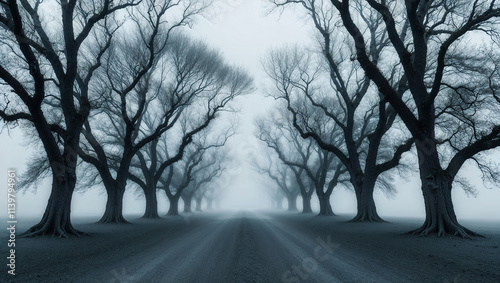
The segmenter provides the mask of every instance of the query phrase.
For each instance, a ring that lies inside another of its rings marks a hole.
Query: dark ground
[[[419,237],[403,233],[419,226],[422,222],[409,219],[389,219],[391,223],[345,223],[348,217],[319,217],[294,213],[271,213],[233,212],[227,213],[191,214],[187,216],[165,218],[160,220],[132,220],[133,224],[124,225],[90,224],[91,219],[78,219],[74,221],[76,228],[93,234],[89,237],[64,239],[52,238],[17,239],[16,250],[16,277],[8,275],[5,263],[0,282],[500,282],[500,223],[463,222],[487,237],[473,240],[455,238]],[[0,253],[6,262],[4,255],[8,256],[6,244],[1,244]],[[21,229],[27,229],[34,221],[20,221]],[[7,244],[7,232],[1,231],[1,235]]]

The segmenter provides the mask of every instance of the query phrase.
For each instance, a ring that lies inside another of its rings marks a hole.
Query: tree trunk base
[[[407,233],[414,235],[427,236],[433,234],[437,234],[438,237],[444,237],[450,235],[453,237],[460,237],[466,239],[473,239],[473,237],[480,237],[484,238],[484,236],[477,233],[464,227],[457,222],[451,221],[445,221],[444,219],[440,219],[440,221],[425,221],[423,225],[419,228]]]
[[[55,225],[55,223],[50,223],[46,221],[42,220],[39,224],[33,226],[28,230],[20,235],[20,237],[25,238],[32,238],[42,236],[47,236],[49,235],[53,237],[66,238],[70,236],[82,237],[83,236],[90,236],[90,234],[76,230],[73,226],[69,223],[65,225]]]
[[[52,191],[46,209],[40,222],[33,226],[25,232],[18,236],[25,238],[30,238],[42,236],[49,236],[63,238],[67,238],[70,236],[76,236],[78,237],[91,235],[90,234],[79,231],[74,228],[71,222],[71,202],[74,185],[75,184],[67,180],[61,183],[56,176],[53,178]]]
[[[358,213],[354,218],[348,221],[350,223],[365,222],[380,223],[387,222],[378,215],[379,214],[373,213]]]
[[[167,216],[179,216],[178,199],[178,198],[176,199],[170,199],[170,205],[169,209],[167,213]]]
[[[316,215],[318,216],[337,216],[335,213],[331,212],[321,212]]]
[[[115,188],[107,190],[108,197],[104,214],[101,218],[97,223],[106,224],[130,224],[123,216],[123,197],[126,189],[119,187],[115,187]]]
[[[422,192],[423,192],[426,214],[426,219],[423,225],[419,228],[410,232],[411,234],[424,236],[436,233],[438,237],[444,237],[448,235],[454,237],[459,236],[463,238],[472,239],[472,237],[483,237],[459,224],[454,210],[451,192],[452,190],[453,177],[437,166],[432,164],[427,166],[425,170],[421,169]]]
[[[320,210],[318,216],[336,216],[336,215],[333,211],[329,200],[330,196],[328,195],[323,195],[320,199],[319,197]]]
[[[158,213],[157,199],[156,196],[156,189],[152,192],[144,190],[144,193],[146,197],[146,208],[144,213],[142,217],[140,218],[153,219],[159,219],[160,217]]]
[[[307,214],[309,213],[313,213],[311,206],[310,199],[311,198],[303,198],[303,206],[302,213]]]
[[[82,232],[77,230],[73,228],[69,228],[63,229],[64,228],[46,229],[42,228],[38,229],[34,226],[27,231],[21,234],[20,237],[23,238],[32,238],[49,235],[53,237],[66,238],[70,236],[82,237],[83,236],[90,236],[90,234],[88,233]]]
[[[121,215],[110,215],[106,214],[96,223],[105,224],[131,224]]]

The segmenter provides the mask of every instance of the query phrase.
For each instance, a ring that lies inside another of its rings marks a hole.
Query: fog
[[[237,99],[234,105],[241,110],[236,116],[241,122],[240,130],[228,145],[231,149],[231,154],[237,161],[237,166],[230,169],[224,178],[219,208],[229,210],[254,210],[271,208],[271,201],[263,183],[263,178],[253,170],[250,162],[253,156],[261,154],[261,146],[254,137],[255,130],[254,119],[272,109],[274,100],[266,97],[266,78],[260,62],[270,48],[303,43],[311,40],[311,29],[302,17],[289,11],[267,15],[269,9],[260,1],[227,0],[216,2],[216,16],[209,14],[197,20],[189,34],[205,41],[222,52],[227,61],[247,69],[255,79],[256,90],[251,94]],[[470,197],[460,189],[453,190],[453,197],[457,216],[461,219],[497,219],[500,214],[500,189],[487,189],[483,187],[478,170],[465,166],[464,171],[479,192],[478,197]],[[405,180],[397,179],[398,194],[392,198],[388,198],[381,192],[374,193],[377,208],[381,216],[399,216],[423,218],[425,214],[420,182],[415,172],[412,178]],[[6,174],[8,168],[16,168],[18,175],[24,171],[25,165],[36,149],[26,143],[19,129],[9,131],[5,128],[0,136],[1,157],[0,162],[0,184],[5,187],[7,183]],[[48,179],[39,187],[17,195],[17,212],[19,217],[40,217],[45,209],[50,191],[50,183]],[[74,193],[72,216],[92,216],[99,217],[105,211],[106,195],[103,189],[94,188],[87,191]],[[356,214],[356,201],[353,192],[337,187],[331,197],[333,210],[339,214]],[[143,196],[134,191],[127,190],[124,200],[124,215],[139,215],[144,212],[145,202]],[[163,191],[158,193],[158,200],[160,215],[164,215],[168,208],[168,201]],[[0,196],[0,211],[6,211],[6,192]],[[317,199],[313,198],[313,210],[318,211]],[[297,203],[300,210],[301,204],[300,198]],[[498,150],[492,154],[498,155]]]

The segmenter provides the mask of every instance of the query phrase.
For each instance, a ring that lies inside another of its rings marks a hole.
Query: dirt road
[[[6,282],[424,282],[466,282],[470,281],[493,282],[499,280],[500,249],[496,245],[498,237],[470,241],[461,239],[440,239],[433,237],[421,238],[403,235],[397,231],[407,227],[388,223],[380,224],[347,224],[342,221],[302,215],[244,212],[227,214],[196,214],[186,217],[170,218],[159,220],[136,220],[131,225],[74,224],[77,228],[94,233],[91,237],[63,239],[40,238],[36,239],[20,239],[18,245],[16,278],[8,277]]]

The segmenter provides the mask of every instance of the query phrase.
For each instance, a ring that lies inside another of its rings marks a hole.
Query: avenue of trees
[[[300,11],[315,30],[316,46],[287,47],[271,51],[263,64],[274,88],[268,93],[283,104],[290,114],[288,120],[303,139],[315,141],[320,148],[333,154],[349,175],[350,184],[356,195],[358,213],[352,221],[383,221],[377,214],[372,194],[377,184],[384,189],[391,189],[384,180],[384,173],[399,166],[403,154],[414,148],[418,154],[414,163],[404,165],[418,167],[427,218],[421,227],[411,232],[418,234],[456,235],[470,237],[476,234],[458,223],[452,201],[451,192],[453,187],[462,186],[467,190],[473,190],[458,174],[466,163],[474,165],[481,170],[483,179],[488,182],[498,180],[497,165],[491,163],[486,153],[500,145],[500,107],[499,36],[500,4],[495,1],[435,1],[413,0],[402,1],[348,0],[270,0],[275,10],[293,8]],[[263,130],[256,135],[270,148],[277,150],[279,141],[269,133],[263,140]],[[274,120],[265,128],[282,127],[283,123]],[[282,164],[292,164],[279,156]],[[336,167],[328,169],[334,176]],[[341,140],[328,140],[332,136]]]
[[[36,134],[43,156],[34,159],[26,178],[33,180],[45,176],[52,176],[52,189],[46,210],[40,222],[26,232],[25,236],[52,235],[64,237],[82,234],[73,228],[70,218],[71,199],[77,185],[80,171],[95,170],[95,182],[103,185],[107,194],[106,210],[100,221],[104,223],[123,223],[123,195],[129,179],[146,183],[145,194],[149,200],[145,217],[157,217],[151,191],[156,192],[156,184],[164,178],[176,179],[178,195],[182,191],[181,186],[187,186],[193,177],[172,166],[182,160],[186,151],[193,153],[186,158],[195,160],[196,166],[206,167],[221,163],[223,154],[213,155],[211,160],[204,160],[202,152],[222,141],[217,139],[188,148],[200,135],[209,135],[206,130],[225,112],[231,111],[230,103],[234,98],[251,90],[252,80],[245,72],[226,63],[220,53],[205,44],[182,35],[181,28],[190,24],[208,5],[203,1],[156,1],[152,0],[108,1],[50,1],[0,1],[0,39],[2,96],[0,116],[4,122],[14,126],[20,125]],[[139,180],[133,177],[137,166],[148,176]],[[155,155],[144,164],[140,164],[145,154]],[[188,165],[193,174],[195,165]],[[163,143],[161,139],[168,139],[168,144]]]

